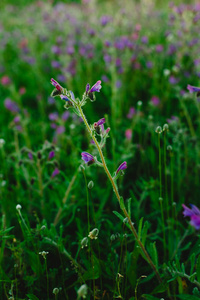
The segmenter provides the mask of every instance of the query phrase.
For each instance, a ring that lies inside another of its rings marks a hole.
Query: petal
[[[188,89],[190,93],[196,92],[200,92],[200,88],[193,86],[192,86],[188,84],[187,86],[187,90]]]
[[[192,210],[194,214],[200,216],[200,211],[197,206],[196,206],[192,204],[191,203]]]
[[[101,80],[100,80],[96,82],[91,88],[89,92],[91,93],[94,92],[100,92],[101,86]]]
[[[182,205],[182,206],[184,209],[183,213],[184,217],[189,216],[190,217],[194,215],[194,212],[186,206],[183,204]]]
[[[195,229],[199,230],[200,228],[200,216],[195,215],[194,214],[191,218],[190,224],[194,227],[195,227]]]

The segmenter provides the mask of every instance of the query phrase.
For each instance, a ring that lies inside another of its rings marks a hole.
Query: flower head
[[[127,163],[125,160],[118,168],[116,172],[117,175],[120,171],[121,171],[125,170],[127,167]]]
[[[95,228],[90,232],[89,233],[88,237],[91,239],[97,239],[98,238],[99,230],[96,228]]]
[[[82,152],[81,154],[82,158],[86,164],[90,165],[90,164],[94,163],[94,157],[90,154],[86,152]]]
[[[188,84],[187,87],[187,88],[191,94],[192,93],[194,92],[198,94],[196,95],[199,96],[200,94],[200,88],[198,87],[192,86]]]
[[[89,82],[86,86],[86,94],[93,102],[95,99],[94,94],[92,93],[96,92],[100,92],[101,86],[102,88],[101,84],[101,80],[99,80],[90,88]]]
[[[186,206],[187,205],[182,204],[182,206],[184,209],[183,213],[184,217],[190,217],[190,224],[198,230],[200,229],[200,212],[199,208],[194,205],[191,204],[191,209]]]

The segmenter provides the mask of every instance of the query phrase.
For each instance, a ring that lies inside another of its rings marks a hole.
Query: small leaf
[[[156,247],[156,242],[152,243],[150,245],[150,254],[153,261],[157,269],[158,269],[158,255]]]
[[[142,229],[143,221],[143,217],[142,217],[139,222],[138,231],[138,237],[140,241]]]
[[[124,217],[116,211],[113,211],[114,214],[123,222],[124,221]]]

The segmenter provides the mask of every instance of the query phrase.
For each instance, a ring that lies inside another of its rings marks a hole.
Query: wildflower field
[[[118,0],[46,1],[21,1],[3,0],[0,5],[0,211],[0,299],[33,300],[119,299],[128,300],[196,300],[200,298],[200,120],[200,1],[173,2],[146,0]]]

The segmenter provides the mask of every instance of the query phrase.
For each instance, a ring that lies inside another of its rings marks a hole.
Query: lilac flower
[[[136,111],[134,107],[130,107],[129,112],[127,115],[127,118],[130,119],[134,116],[132,115],[135,115]]]
[[[105,118],[101,118],[98,122],[95,122],[93,126],[94,126],[95,131],[96,131],[99,135],[102,128],[102,132],[104,128],[102,126],[105,122]]]
[[[5,108],[12,112],[16,113],[19,112],[20,109],[19,108],[16,102],[15,102],[8,98],[6,98],[4,102],[4,104]]]
[[[65,127],[61,125],[60,127],[59,125],[56,129],[56,133],[59,135],[65,132]]]
[[[82,158],[86,164],[90,165],[90,164],[94,163],[94,157],[90,154],[86,152],[82,152],[81,154]]]
[[[196,92],[198,97],[200,93],[200,88],[193,86],[192,86],[188,84],[187,86],[187,90],[188,89],[190,93]]]
[[[61,85],[55,80],[52,78],[51,79],[51,83],[55,88],[56,90],[53,91],[51,96],[54,96],[52,97],[59,95],[63,93],[63,89]]]
[[[55,155],[55,151],[50,151],[48,158],[50,161]]]
[[[91,100],[95,100],[94,95],[93,93],[96,92],[100,92],[101,86],[102,88],[101,84],[101,80],[99,80],[90,88],[89,82],[86,86],[86,94]]]
[[[57,112],[52,112],[54,113],[50,113],[48,117],[49,117],[49,120],[54,121],[58,120],[59,115],[58,114]]]
[[[62,120],[65,121],[69,118],[69,114],[70,115],[68,111],[65,111],[62,115]]]
[[[190,224],[198,230],[200,229],[200,210],[196,206],[191,204],[191,209],[186,206],[183,203],[182,206],[184,209],[183,213],[184,217],[190,217]]]
[[[31,160],[33,160],[33,156],[31,152],[28,152],[28,158]]]
[[[1,83],[3,86],[7,86],[11,84],[11,81],[9,77],[5,75],[5,77],[4,75],[1,79]]]
[[[51,178],[53,178],[60,173],[59,169],[57,168],[55,168],[51,176]]]
[[[153,106],[158,106],[160,103],[160,99],[156,96],[154,96],[151,98],[151,102]]]
[[[118,168],[116,172],[117,175],[119,172],[120,171],[122,171],[126,169],[127,167],[127,163],[125,160]]]

